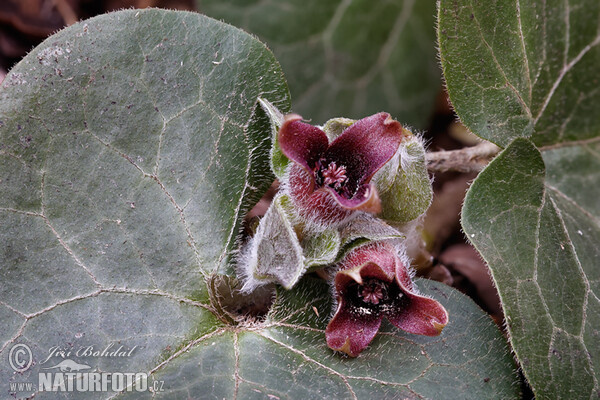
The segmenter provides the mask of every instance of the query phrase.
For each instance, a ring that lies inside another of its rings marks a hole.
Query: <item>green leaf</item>
[[[425,128],[431,113],[436,94],[440,87],[439,71],[435,57],[434,28],[435,4],[434,0],[377,2],[366,0],[281,0],[270,2],[227,0],[196,0],[199,11],[215,18],[222,19],[255,34],[271,48],[281,63],[287,77],[294,100],[294,111],[312,120],[313,124],[321,124],[335,115],[358,119],[383,110],[388,111],[397,119],[420,128]]]
[[[598,328],[600,324],[600,269],[597,264],[600,257],[600,208],[597,200],[600,195],[600,143],[551,150],[542,156],[532,143],[524,139],[517,139],[488,166],[473,183],[464,203],[462,222],[464,231],[488,263],[502,301],[512,345],[527,378],[538,398],[594,398],[600,392],[599,381],[600,361],[596,356],[600,351]]]
[[[360,399],[377,398],[453,398],[468,399],[495,398],[515,398],[519,395],[514,366],[503,336],[493,323],[469,298],[442,284],[424,280],[416,281],[424,293],[438,299],[449,311],[451,318],[441,336],[432,338],[403,333],[386,323],[371,346],[355,359],[345,358],[327,348],[324,331],[332,308],[327,285],[321,280],[309,278],[303,280],[291,291],[279,290],[273,309],[265,321],[252,324],[246,329],[223,329],[193,342],[176,353],[154,374],[153,378],[165,382],[165,391],[154,398],[181,398],[196,394],[218,398]]]
[[[256,102],[262,96],[282,110],[289,110],[288,90],[277,61],[262,43],[243,31],[198,14],[157,10],[129,10],[101,16],[69,27],[42,43],[7,75],[0,91],[0,302],[0,354],[6,360],[14,342],[30,344],[37,368],[26,375],[15,374],[5,361],[0,369],[0,391],[8,398],[9,383],[33,377],[53,345],[74,349],[89,345],[101,349],[112,343],[137,348],[130,359],[94,358],[78,359],[104,371],[149,371],[180,346],[224,327],[212,311],[205,280],[215,272],[227,272],[242,217],[272,182],[269,165],[270,133],[268,120]]]
[[[397,230],[380,219],[365,213],[366,214],[359,214],[341,228],[340,232],[341,240],[341,250],[336,257],[336,261],[339,261],[354,248],[361,246],[373,241],[398,240],[405,239],[405,236]]]
[[[238,270],[244,281],[243,291],[249,292],[258,286],[269,283],[277,283],[290,290],[307,271],[325,267],[340,259],[338,255],[342,241],[340,234],[336,229],[326,229],[322,231],[318,231],[304,223],[295,213],[290,197],[280,192],[274,198],[269,208],[260,222],[255,235],[242,249],[242,254],[238,262]]]
[[[568,1],[478,1],[462,2],[440,0],[438,12],[438,34],[441,62],[450,98],[459,117],[472,132],[504,147],[517,137],[530,138],[538,146],[583,140],[598,136],[600,129],[598,106],[600,95],[597,82],[600,59],[600,3],[596,0],[583,0],[571,5]]]
[[[323,266],[331,264],[335,261],[340,249],[341,241],[340,233],[334,229],[329,229],[307,236],[303,239],[302,246],[304,250],[305,264],[307,268]]]
[[[600,319],[597,289],[600,230],[598,204],[598,136],[600,132],[600,119],[597,111],[600,93],[596,88],[597,66],[600,61],[600,2],[585,0],[575,6],[567,2],[551,1],[483,2],[464,4],[441,0],[438,11],[441,58],[450,98],[460,118],[475,134],[504,146],[511,145],[480,174],[469,191],[463,209],[463,228],[487,261],[500,294],[513,346],[527,378],[538,398],[590,398],[598,395],[598,360],[593,356],[600,352],[597,329]],[[534,145],[550,149],[542,156]]]

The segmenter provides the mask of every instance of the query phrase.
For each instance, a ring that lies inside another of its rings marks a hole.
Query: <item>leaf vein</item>
[[[149,371],[149,374],[153,374],[167,365],[174,359],[183,354],[188,352],[192,347],[206,340],[215,336],[218,336],[227,331],[227,328],[219,328],[198,338],[193,340],[189,343],[180,349],[165,360]]]
[[[67,243],[66,243],[45,214],[45,181],[46,173],[43,171],[41,181],[42,213],[42,217],[46,224],[55,236],[60,244],[69,255],[75,262],[79,267],[81,267],[92,280],[97,287],[101,287],[101,285],[94,274],[92,272],[77,256]]]
[[[547,183],[546,182],[545,186],[567,201],[573,205],[577,209],[582,213],[600,229],[600,220],[595,216],[585,209],[577,202],[559,189]]]
[[[572,59],[568,64],[564,65],[559,74],[545,98],[541,108],[538,114],[533,121],[535,126],[539,120],[549,104],[557,89],[560,84],[566,75],[591,49],[600,44],[600,35],[598,35],[593,41],[582,49],[579,54]]]
[[[524,64],[526,71],[526,81],[527,79],[529,93],[528,94],[528,100],[531,104],[533,85],[531,79],[530,65],[525,42],[523,31],[521,12],[520,0],[516,0],[516,4],[517,18],[519,30],[519,36],[521,44],[524,60]]]
[[[286,349],[298,355],[308,362],[314,364],[319,367],[323,369],[329,373],[340,378],[344,383],[348,390],[354,400],[358,400],[357,396],[349,383],[347,377],[335,370],[306,355],[305,353],[286,344],[272,337],[261,332],[256,332],[261,336]]]
[[[234,365],[234,381],[235,383],[233,400],[237,400],[241,378],[239,373],[240,369],[240,355],[239,340],[238,333],[234,331],[234,337],[233,341],[234,349],[234,356],[235,360]]]
[[[497,70],[502,76],[506,84],[510,89],[516,96],[518,101],[528,117],[531,118],[532,114],[529,107],[523,99],[519,92],[509,80],[507,76],[497,58],[491,46],[484,37],[482,28],[478,19],[475,15],[472,3],[471,8],[473,12],[474,17],[473,19],[476,23],[479,34],[483,43],[487,48],[491,55]]]
[[[582,346],[585,350],[585,353],[589,368],[592,372],[592,377],[594,381],[594,387],[598,387],[598,380],[594,371],[594,366],[593,361],[583,338],[583,333],[585,329],[585,323],[587,319],[587,308],[589,301],[589,294],[591,291],[590,284],[584,271],[582,265],[567,228],[562,214],[552,198],[550,200],[556,213],[559,218],[564,235],[568,238],[568,243],[571,249],[574,261],[575,261],[585,285],[584,301],[582,307],[582,318],[579,335],[572,335],[575,337],[581,342]],[[570,357],[572,363],[574,362],[573,357]]]

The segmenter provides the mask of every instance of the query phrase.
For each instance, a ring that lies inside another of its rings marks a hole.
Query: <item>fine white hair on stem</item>
[[[257,237],[255,236],[242,245],[237,255],[237,276],[243,284],[240,290],[243,293],[249,293],[253,291],[257,288],[267,283],[259,280],[254,277],[254,266],[256,265],[258,248],[257,243]]]

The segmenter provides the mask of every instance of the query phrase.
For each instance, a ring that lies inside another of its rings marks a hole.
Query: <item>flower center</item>
[[[328,186],[334,188],[339,193],[349,195],[346,185],[348,181],[348,178],[345,166],[342,165],[338,166],[334,160],[325,165],[326,159],[321,159],[316,164],[315,172],[316,182],[319,186]]]
[[[365,303],[369,303],[374,305],[378,305],[382,299],[386,296],[387,289],[384,283],[378,280],[372,279],[367,281],[364,285],[359,288],[359,295]]]
[[[324,179],[323,184],[332,186],[337,189],[347,180],[346,171],[345,166],[337,166],[335,162],[331,162],[325,170],[322,170],[322,174]]]
[[[407,299],[399,287],[394,281],[390,282],[382,281],[376,278],[366,278],[362,286],[355,282],[350,283],[346,290],[346,300],[349,304],[351,312],[359,316],[364,316],[369,315],[373,316],[392,313],[396,310],[403,307]]]

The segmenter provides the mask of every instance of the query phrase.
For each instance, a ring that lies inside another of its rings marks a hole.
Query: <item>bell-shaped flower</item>
[[[278,141],[281,151],[292,161],[287,178],[283,182],[300,216],[320,226],[332,226],[343,222],[356,211],[378,213],[381,209],[381,203],[375,186],[370,183],[372,176],[395,155],[403,138],[403,131],[400,123],[394,120],[386,113],[379,113],[354,122],[330,143],[326,133],[318,127],[302,122],[300,115],[292,114],[285,117],[278,134]]]
[[[384,317],[398,328],[410,333],[429,336],[439,335],[448,321],[448,314],[444,307],[437,301],[419,294],[416,290],[407,267],[407,261],[399,257],[395,246],[386,242],[374,242],[354,249],[340,262],[334,280],[334,286],[337,299],[337,310],[326,329],[326,338],[328,346],[334,350],[343,352],[354,358],[368,346],[378,331]]]

